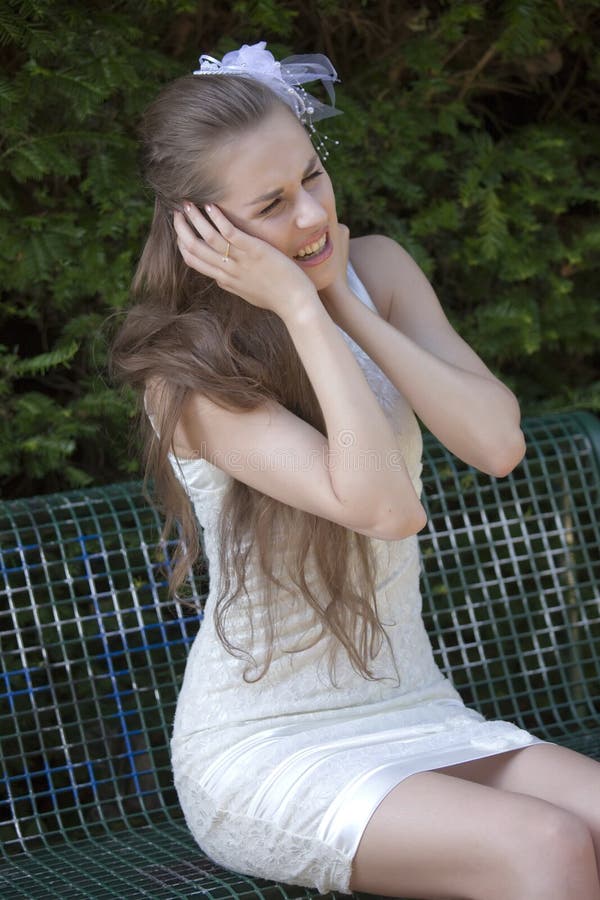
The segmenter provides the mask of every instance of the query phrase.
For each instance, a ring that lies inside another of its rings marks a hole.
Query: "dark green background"
[[[13,2],[0,7],[0,492],[8,497],[126,479],[138,472],[131,399],[110,386],[105,373],[106,345],[128,298],[128,288],[150,218],[152,202],[139,178],[135,127],[141,111],[165,81],[191,71],[201,51],[215,55],[264,38],[277,57],[299,52],[326,52],[341,75],[336,104],[346,112],[322,129],[341,142],[328,161],[338,197],[339,214],[354,234],[383,232],[399,240],[425,269],[456,328],[517,393],[526,412],[599,407],[598,372],[592,362],[599,335],[598,308],[600,153],[600,1],[398,3],[393,0],[240,0],[234,3],[137,3]]]

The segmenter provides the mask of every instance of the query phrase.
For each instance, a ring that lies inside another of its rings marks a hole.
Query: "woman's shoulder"
[[[351,238],[349,251],[350,261],[358,276],[366,288],[373,302],[382,318],[388,319],[391,300],[391,287],[396,269],[399,255],[406,252],[393,240],[383,235],[374,234]]]

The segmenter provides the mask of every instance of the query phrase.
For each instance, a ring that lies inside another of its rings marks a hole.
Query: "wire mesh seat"
[[[0,645],[2,653],[0,767],[0,896],[8,898],[60,898],[309,897],[317,891],[241,876],[218,867],[202,854],[185,827],[172,783],[168,750],[171,724],[188,648],[202,622],[202,613],[178,606],[166,597],[165,548],[159,544],[159,514],[143,497],[139,482],[0,503]],[[469,704],[491,718],[506,718],[537,734],[600,759],[600,527],[598,523],[600,472],[600,421],[581,413],[528,419],[524,425],[529,450],[523,463],[505,479],[492,479],[457,461],[430,434],[424,437],[424,501],[430,519],[421,536],[424,615],[438,662]],[[200,608],[209,588],[206,567],[200,564],[194,583]]]

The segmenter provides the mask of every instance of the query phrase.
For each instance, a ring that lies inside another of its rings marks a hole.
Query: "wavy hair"
[[[266,85],[240,76],[185,76],[165,87],[146,113],[141,124],[144,175],[155,196],[154,216],[132,285],[133,304],[112,345],[111,368],[115,379],[134,388],[138,396],[146,486],[153,481],[155,498],[164,516],[163,540],[177,527],[179,539],[170,570],[169,589],[175,597],[201,553],[199,526],[189,499],[174,472],[174,432],[185,402],[196,391],[226,409],[243,412],[271,400],[279,403],[327,436],[320,404],[284,322],[274,312],[256,307],[186,266],[178,250],[171,216],[185,197],[201,209],[206,202],[219,202],[218,155],[220,145],[259,125],[275,108],[289,109]],[[266,598],[267,624],[266,656],[262,671],[251,678],[249,665],[244,669],[244,681],[258,681],[268,671],[273,655],[273,587],[286,588],[278,576],[284,556],[287,576],[313,610],[321,630],[311,647],[325,636],[329,639],[329,676],[335,685],[335,657],[342,644],[354,669],[364,677],[376,681],[368,662],[379,652],[383,638],[391,645],[377,613],[375,585],[376,558],[369,538],[333,522],[286,505],[233,478],[225,491],[219,518],[218,539],[222,586],[213,611],[217,634],[229,653],[257,664],[249,649],[235,646],[225,632],[225,618],[246,589],[247,564],[254,552]],[[161,385],[153,394],[153,428],[144,412],[144,396],[148,385]]]

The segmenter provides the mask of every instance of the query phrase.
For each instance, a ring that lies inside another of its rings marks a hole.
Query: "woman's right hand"
[[[191,203],[184,203],[185,215],[175,211],[174,222],[178,247],[186,264],[196,271],[213,279],[223,289],[239,296],[255,306],[273,311],[283,319],[303,303],[320,303],[315,287],[309,278],[293,260],[267,242],[246,233],[235,227],[215,204],[205,207],[210,221]],[[198,234],[189,225],[193,224]]]

